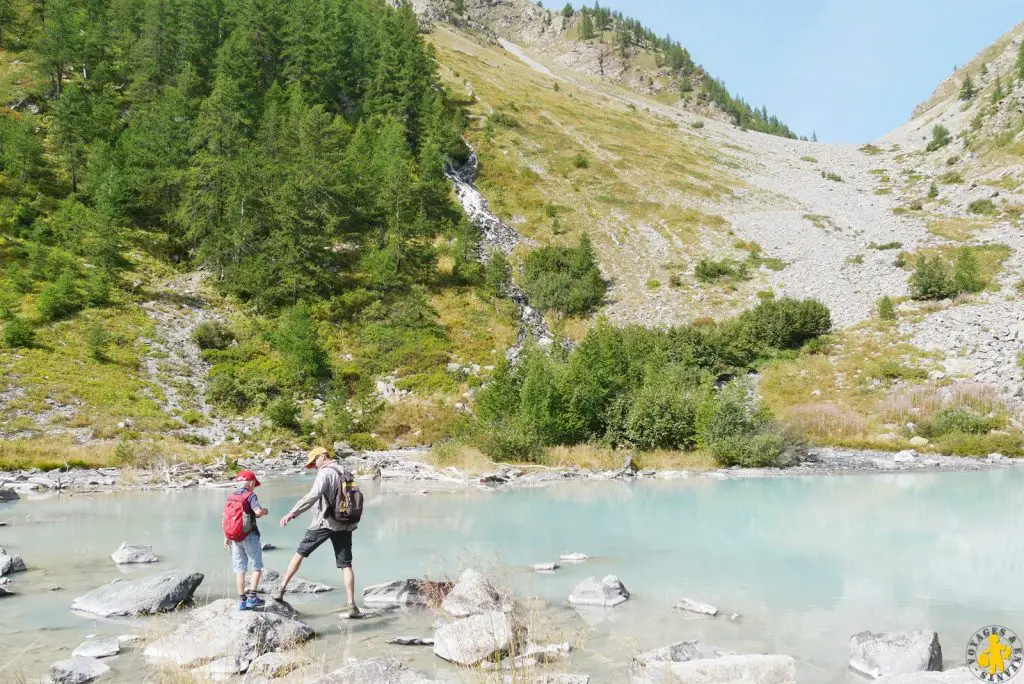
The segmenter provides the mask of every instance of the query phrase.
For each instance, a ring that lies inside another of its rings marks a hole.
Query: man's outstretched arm
[[[281,519],[280,524],[283,528],[289,522],[297,517],[312,507],[317,500],[322,496],[326,480],[321,470],[317,475],[312,487],[308,493],[300,499],[286,515]]]

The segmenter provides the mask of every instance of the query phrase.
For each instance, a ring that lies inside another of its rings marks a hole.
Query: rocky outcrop
[[[426,675],[407,666],[398,659],[389,657],[376,657],[350,664],[315,680],[315,684],[391,684],[432,684],[432,680],[428,679]]]
[[[721,651],[696,641],[681,642],[636,656],[630,663],[628,671],[631,684],[699,683],[704,684],[796,684],[795,661],[790,656],[779,655],[743,654]]]
[[[453,584],[449,582],[445,582],[411,579],[406,579],[387,583],[368,586],[364,589],[362,598],[363,604],[375,606],[430,606],[439,604],[451,591]]]
[[[257,657],[273,651],[290,648],[314,637],[314,630],[304,623],[271,613],[238,610],[237,602],[232,599],[221,599],[194,611],[188,617],[173,633],[149,644],[143,651],[147,661],[159,665],[170,664],[188,667],[195,667],[222,658],[236,658],[243,672]]]
[[[115,564],[123,564],[150,563],[157,562],[158,558],[153,551],[152,546],[133,545],[123,542],[118,549],[110,555]]]
[[[508,597],[504,597],[490,584],[478,570],[470,568],[463,571],[458,581],[444,599],[441,607],[450,615],[457,618],[467,617],[493,611],[510,611],[514,604]]]
[[[300,594],[315,594],[333,591],[335,587],[321,583],[305,580],[295,575],[291,580],[287,588],[286,593]],[[281,579],[281,575],[277,571],[270,569],[265,569],[262,576],[260,592],[273,593],[280,587]]]
[[[0,597],[3,597],[13,595],[14,593],[11,589],[11,582],[9,578],[0,577]]]
[[[83,684],[94,680],[108,672],[111,668],[96,659],[84,657],[72,657],[72,658],[55,662],[49,670],[51,684]]]
[[[520,641],[521,631],[506,612],[498,610],[492,610],[481,614],[476,614],[442,625],[435,633],[434,653],[440,658],[462,666],[475,666],[486,660],[491,660],[510,653]]]
[[[116,637],[110,638],[100,638],[88,639],[77,647],[72,653],[73,657],[101,658],[115,656],[120,652],[121,641]]]
[[[891,674],[902,674],[926,671],[938,671],[942,669],[942,654],[937,632],[924,630],[915,632],[883,633],[861,632],[850,637],[850,667],[863,674],[875,678]]]
[[[0,503],[10,502],[18,500],[20,497],[17,492],[11,489],[0,487]]]
[[[615,575],[609,575],[600,580],[593,577],[587,578],[577,585],[568,598],[569,602],[575,606],[596,606],[611,607],[621,604],[630,598],[630,594],[622,582]]]
[[[258,677],[269,679],[277,679],[285,676],[301,667],[305,663],[303,659],[294,655],[285,653],[270,652],[260,656],[251,662],[247,670],[247,675],[250,679]]]
[[[140,579],[117,579],[75,599],[71,606],[73,610],[88,613],[102,617],[148,615],[172,611],[183,605],[189,604],[196,589],[205,577],[200,573],[186,573],[178,571],[171,571],[157,575]]]
[[[9,555],[3,547],[0,547],[0,577],[19,572],[23,572],[27,570],[26,566],[23,560],[20,556],[13,555]]]

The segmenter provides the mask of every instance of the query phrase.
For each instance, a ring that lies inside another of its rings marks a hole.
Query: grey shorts
[[[262,545],[260,536],[255,533],[251,533],[241,542],[231,542],[232,558],[232,566],[235,573],[245,573],[249,568],[250,561],[252,571],[259,571],[263,569]]]
[[[353,558],[352,553],[352,531],[334,531],[324,528],[319,529],[308,529],[297,548],[297,554],[303,557],[307,557],[317,548],[330,538],[335,555],[336,567],[341,568],[351,567]]]

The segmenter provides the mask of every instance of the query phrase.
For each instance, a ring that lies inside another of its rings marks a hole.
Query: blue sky
[[[754,106],[765,105],[799,134],[810,135],[813,130],[821,141],[861,143],[879,137],[904,122],[917,104],[928,97],[937,84],[1024,18],[1024,2],[1017,0],[642,0],[606,0],[600,3],[641,20],[662,35],[668,33],[683,44],[698,62]]]

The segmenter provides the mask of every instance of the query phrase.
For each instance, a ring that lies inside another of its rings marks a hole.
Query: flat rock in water
[[[173,633],[147,645],[142,653],[149,662],[159,665],[171,664],[186,667],[194,667],[210,661],[226,657],[233,658],[246,667],[255,659],[268,652],[289,648],[313,638],[315,632],[306,624],[271,613],[252,611],[239,611],[237,601],[233,599],[221,599],[191,612],[183,623]]]
[[[69,659],[58,661],[52,665],[49,672],[52,684],[83,684],[91,681],[103,675],[109,671],[109,667],[97,659],[84,657],[73,657]]]
[[[16,491],[8,488],[0,487],[0,503],[5,502],[17,501],[20,497]]]
[[[794,658],[782,655],[741,654],[717,650],[698,641],[686,641],[640,654],[631,660],[628,670],[631,684],[661,684],[665,682],[699,682],[703,684],[796,684],[796,671]]]
[[[71,606],[71,609],[104,617],[154,614],[173,611],[182,605],[190,603],[194,592],[205,577],[200,573],[187,573],[176,571],[171,571],[140,579],[117,579],[75,599]]]
[[[888,675],[875,680],[875,684],[977,684],[980,680],[966,666],[941,672],[937,671],[932,671],[898,674]]]
[[[351,621],[371,619],[385,616],[393,612],[397,609],[393,607],[381,607],[362,610],[355,616],[351,616],[345,609],[337,614],[337,619],[345,621]]]
[[[883,633],[862,632],[852,636],[849,643],[851,668],[867,676],[876,678],[884,675],[909,673],[927,671],[940,671],[942,667],[942,654],[937,632],[924,630],[915,632]]]
[[[426,675],[409,667],[396,658],[386,657],[376,657],[347,665],[316,680],[315,684],[431,684],[432,680],[428,679]]]
[[[587,578],[577,585],[570,595],[568,599],[572,605],[612,607],[624,602],[630,598],[630,594],[621,581],[615,575],[609,575],[600,580],[593,577]]]
[[[118,549],[114,551],[111,555],[112,560],[117,564],[136,564],[157,562],[158,558],[153,551],[152,546],[134,545],[130,545],[126,542],[123,542]]]
[[[26,566],[23,560],[20,556],[12,555],[8,555],[6,550],[0,547],[0,577],[18,572],[23,572],[27,570]]]
[[[305,580],[295,575],[290,582],[285,593],[306,594],[313,594],[333,591],[334,587],[324,584]],[[280,585],[281,576],[278,572],[271,569],[265,569],[262,576],[260,592],[272,593],[277,590]]]
[[[15,593],[10,589],[11,583],[9,578],[0,578],[0,597],[13,595]]]
[[[406,579],[387,583],[368,586],[363,591],[362,601],[366,605],[428,606],[440,603],[451,590],[453,583],[413,579]]]
[[[434,654],[443,659],[464,666],[475,666],[484,661],[508,653],[519,636],[508,614],[497,609],[485,613],[474,615],[442,625],[435,633]]]
[[[496,610],[512,610],[512,602],[501,596],[497,590],[490,584],[478,570],[470,568],[463,571],[459,579],[442,603],[442,608],[450,615],[454,617],[465,617]]]
[[[113,638],[108,638],[88,639],[78,646],[72,653],[73,657],[77,657],[102,658],[117,655],[120,651],[120,639],[115,637]]]
[[[571,562],[576,563],[583,562],[589,559],[589,557],[587,554],[579,553],[570,553],[561,555],[559,559],[565,562]]]
[[[283,677],[302,666],[304,660],[294,655],[271,652],[257,657],[248,667],[247,676],[252,677],[264,677],[268,679],[274,679]]]
[[[435,640],[431,638],[405,636],[400,636],[387,640],[386,644],[405,646],[434,646]]]
[[[530,566],[531,570],[538,572],[552,572],[556,570],[560,567],[558,563],[550,562],[552,563],[542,563],[534,564]]]
[[[696,600],[688,598],[682,598],[673,608],[686,612],[711,616],[716,616],[719,612],[717,608],[709,604]]]

